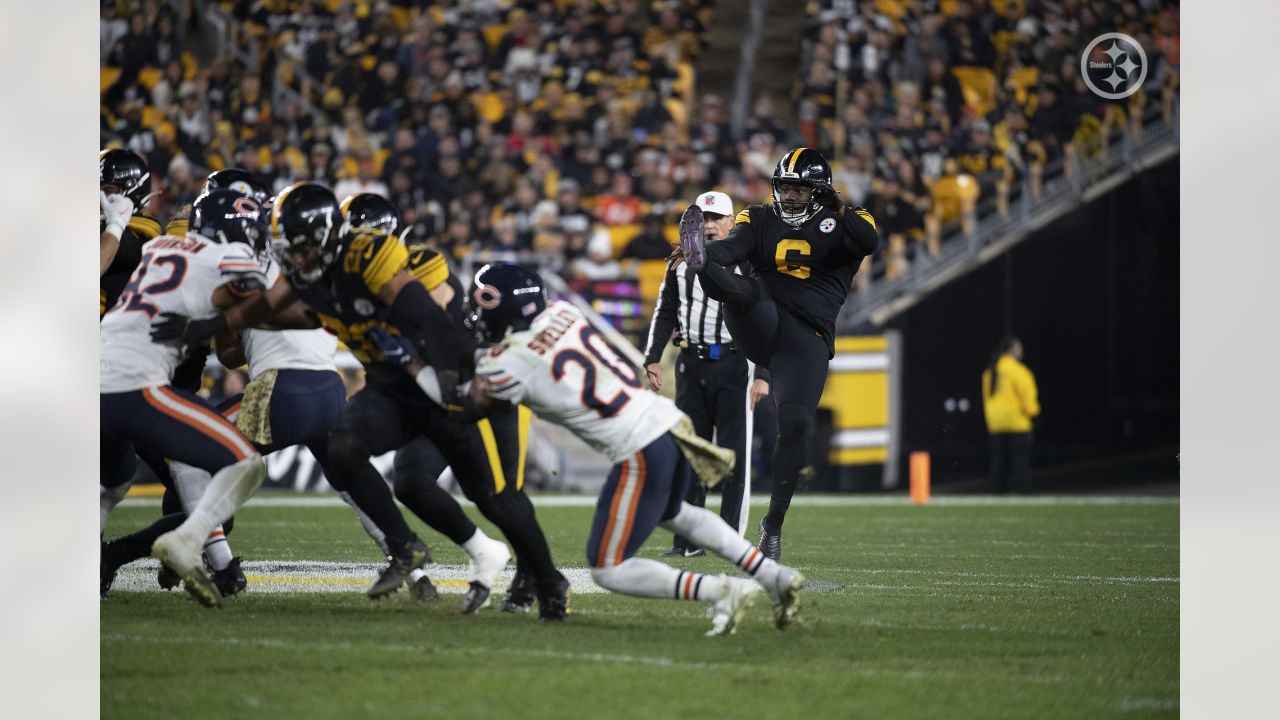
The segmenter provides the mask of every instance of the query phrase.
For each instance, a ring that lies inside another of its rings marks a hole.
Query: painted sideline
[[[246,592],[265,593],[363,593],[385,565],[381,563],[264,560],[244,562],[243,567],[248,583]],[[121,568],[112,586],[111,592],[162,592],[156,577],[160,562],[152,558],[146,558]],[[463,594],[469,586],[469,569],[466,565],[432,564],[427,567],[428,575],[440,593]],[[560,568],[561,572],[570,580],[574,594],[590,594],[607,592],[592,582],[588,568]],[[492,588],[496,596],[508,587],[514,574],[514,567],[509,567],[502,572]]]
[[[1068,496],[1056,495],[1034,496],[958,495],[954,496],[936,496],[930,499],[929,505],[944,507],[1010,506],[1031,507],[1156,505],[1175,506],[1179,504],[1179,497],[1155,496]],[[912,503],[906,494],[887,495],[798,495],[791,501],[791,506],[814,507],[845,507],[908,506]],[[346,507],[345,503],[333,493],[273,493],[252,497],[246,505],[257,507]],[[595,507],[597,496],[561,494],[532,494],[531,499],[537,507]],[[159,507],[160,498],[131,496],[122,501],[121,506],[144,507]],[[750,502],[751,506],[768,506],[769,495],[753,495]],[[707,507],[719,507],[720,497],[708,496]],[[474,506],[459,493],[455,498],[466,507]]]

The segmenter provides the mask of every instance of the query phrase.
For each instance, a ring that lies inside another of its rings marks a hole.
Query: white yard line
[[[1041,507],[1146,505],[1177,506],[1180,498],[1160,496],[1002,496],[967,495],[934,497],[930,501],[929,506],[952,507]],[[897,507],[911,505],[909,496],[896,495],[797,495],[790,505],[802,507]],[[270,494],[251,499],[247,505],[258,507],[347,507],[336,494],[311,494],[283,495]],[[597,500],[596,496],[551,494],[535,495],[530,496],[537,507],[595,507]],[[159,507],[160,498],[129,497],[121,505],[139,507]],[[750,504],[754,506],[767,506],[770,499],[768,495],[753,495]],[[706,501],[709,507],[719,507],[719,498],[712,496]],[[457,499],[462,504],[470,506],[470,502],[458,494]]]

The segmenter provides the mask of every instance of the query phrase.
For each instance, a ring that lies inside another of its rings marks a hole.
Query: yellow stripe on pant
[[[528,444],[528,437],[533,411],[520,404],[517,408],[518,418],[518,431],[519,435],[518,442],[517,475],[516,487],[518,491],[523,489],[527,448]]]
[[[491,473],[494,479],[495,492],[501,494],[506,486],[506,482],[500,455],[492,425],[487,417],[477,421],[477,428],[480,434],[488,459]]]

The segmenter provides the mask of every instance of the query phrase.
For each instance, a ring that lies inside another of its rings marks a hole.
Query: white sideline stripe
[[[374,563],[312,561],[281,561],[266,560],[245,562],[242,567],[249,580],[246,592],[263,593],[319,593],[332,592],[362,594],[386,564]],[[152,558],[146,558],[121,568],[111,588],[111,592],[162,592],[156,578],[159,562]],[[425,569],[441,594],[464,594],[470,577],[469,567],[464,565],[432,564]],[[561,568],[561,572],[570,580],[574,594],[597,594],[607,592],[592,582],[588,568]],[[507,566],[492,586],[495,595],[506,590],[514,574],[514,566]]]
[[[932,497],[928,505],[947,507],[1063,507],[1076,506],[1179,505],[1179,497],[1155,496],[1023,496],[945,495]],[[791,502],[792,507],[894,507],[911,505],[910,498],[904,494],[886,495],[797,495]],[[251,498],[247,504],[258,507],[348,507],[335,493],[300,493],[280,496],[270,495]],[[537,507],[595,507],[597,496],[577,495],[535,494],[530,498]],[[136,507],[160,507],[160,498],[128,497],[120,505]],[[766,495],[753,495],[750,502],[751,506],[768,506],[770,498]],[[707,500],[707,507],[718,507],[721,499],[717,496],[709,496]],[[469,507],[473,505],[460,494],[455,496],[459,503]]]
[[[229,429],[226,421],[219,417],[220,422],[212,420],[205,412],[196,410],[173,400],[164,393],[148,388],[143,391],[149,398],[183,416],[189,418],[230,442],[246,457],[252,457],[258,453],[237,431]],[[209,414],[214,414],[210,409]]]
[[[829,372],[854,372],[876,370],[887,370],[889,366],[888,353],[879,352],[877,353],[845,353],[837,354],[829,363]]]
[[[831,441],[832,447],[841,448],[882,447],[889,445],[889,432],[887,428],[875,428],[873,429],[851,429],[841,430],[835,433]]]

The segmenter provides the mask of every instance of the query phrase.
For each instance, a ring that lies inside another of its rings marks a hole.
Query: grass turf
[[[572,623],[555,627],[488,609],[473,618],[457,615],[458,594],[430,606],[411,603],[404,592],[375,604],[360,593],[241,594],[219,611],[204,610],[179,594],[113,592],[101,605],[101,714],[103,718],[384,718],[388,717],[637,718],[691,717],[1100,718],[1178,716],[1178,505],[1169,504],[793,507],[784,534],[784,560],[801,568],[816,587],[804,597],[804,626],[783,633],[774,629],[763,597],[736,636],[705,639],[704,604],[592,594],[576,595]],[[237,518],[232,547],[247,559],[376,561],[377,553],[346,507],[254,507],[252,501]],[[538,511],[557,563],[582,567],[591,507],[540,507]],[[108,537],[138,529],[159,515],[158,508],[124,505],[113,514]],[[465,563],[461,550],[415,524],[435,550],[437,562]],[[674,561],[698,572],[733,570],[716,557]],[[640,552],[652,558],[669,548],[670,535],[659,529]]]

